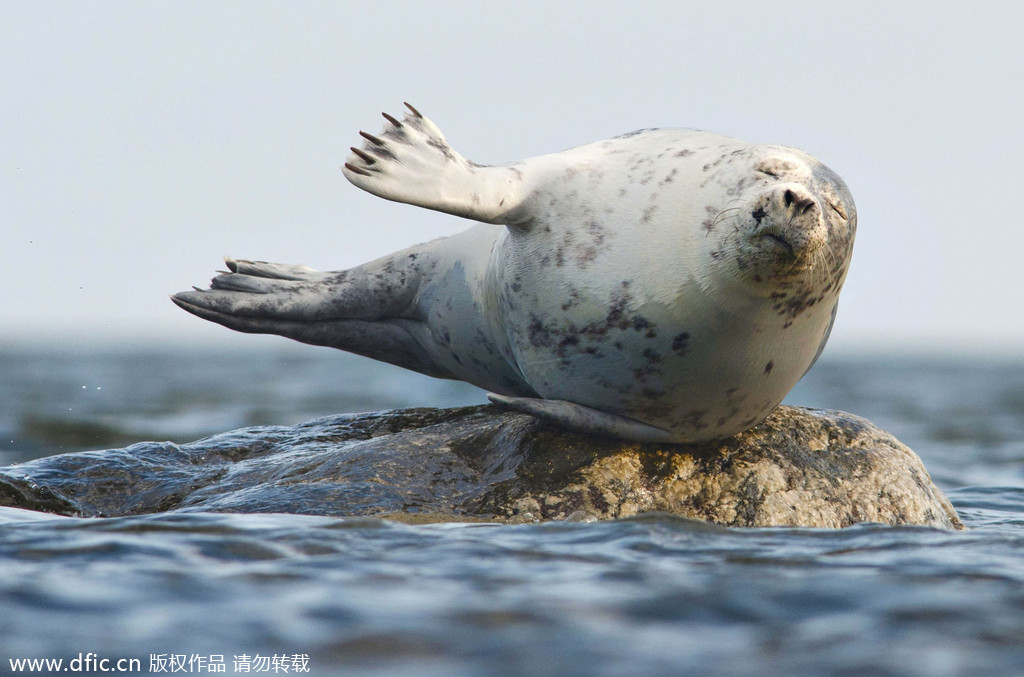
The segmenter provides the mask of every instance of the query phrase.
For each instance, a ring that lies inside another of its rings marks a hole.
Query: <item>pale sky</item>
[[[697,127],[750,141],[796,146],[818,157],[844,177],[859,207],[858,241],[829,350],[1019,350],[1024,341],[1022,264],[1024,233],[1015,199],[1021,197],[1024,111],[1024,4],[1015,2],[481,2],[1,2],[0,22],[0,343],[13,339],[118,342],[131,339],[249,344],[258,340],[200,320],[172,306],[167,294],[207,283],[225,255],[341,270],[414,243],[461,231],[470,222],[376,199],[346,183],[339,168],[360,129],[379,130],[382,110],[397,114],[408,100],[436,122],[459,152],[479,163],[501,164],[647,127]]]

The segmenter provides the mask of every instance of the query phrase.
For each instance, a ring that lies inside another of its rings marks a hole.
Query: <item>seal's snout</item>
[[[740,229],[743,234],[740,246],[741,256],[735,260],[741,276],[757,281],[763,281],[804,274],[814,266],[826,244],[828,233],[823,204],[811,189],[799,183],[786,181],[767,186],[753,195],[745,210],[741,208]]]
[[[820,203],[808,189],[796,183],[775,186],[761,193],[753,202],[750,217],[753,226],[750,233],[756,246],[782,259],[797,260],[808,258],[824,242],[825,230]]]

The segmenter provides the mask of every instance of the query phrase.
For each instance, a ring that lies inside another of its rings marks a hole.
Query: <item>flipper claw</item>
[[[361,130],[360,129],[359,133],[363,138],[378,146],[382,146],[385,145],[385,141],[376,136]]]
[[[370,172],[364,170],[349,163],[344,163],[344,168],[354,173],[365,176],[373,176]]]
[[[364,161],[368,164],[376,164],[376,159],[367,153],[355,147],[351,147],[350,150],[358,156]]]

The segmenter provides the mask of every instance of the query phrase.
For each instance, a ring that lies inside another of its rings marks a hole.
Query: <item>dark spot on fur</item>
[[[693,410],[688,412],[677,419],[678,423],[689,427],[695,430],[703,430],[709,427],[704,418],[708,412],[704,410]]]
[[[633,319],[633,329],[637,331],[644,331],[645,338],[655,338],[657,334],[656,326],[644,317],[639,315]]]
[[[672,342],[671,349],[679,355],[681,356],[685,354],[688,347],[690,336],[688,332],[682,332],[674,337]]]
[[[761,220],[767,215],[763,208],[759,207],[751,213],[752,218],[754,218],[757,223],[760,224]]]
[[[558,355],[565,358],[568,347],[579,345],[579,337],[576,335],[569,335],[561,340],[558,346]]]
[[[655,131],[657,128],[645,128],[614,137],[615,138],[621,139],[633,137],[644,133],[650,131]]]
[[[541,320],[536,316],[532,314],[531,320],[527,328],[528,338],[533,346],[542,347],[548,346],[551,342],[551,331],[545,327]]]
[[[769,361],[766,365],[764,370],[764,374],[769,375],[772,371],[774,367],[774,365],[773,361]]]
[[[440,151],[448,161],[453,161],[455,158],[453,151],[447,143],[434,137],[428,137],[426,143],[430,146]]]

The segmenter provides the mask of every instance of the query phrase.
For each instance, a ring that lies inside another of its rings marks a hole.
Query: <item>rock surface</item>
[[[329,417],[294,426],[245,428],[188,444],[142,443],[123,449],[58,455],[0,469],[0,505],[81,516],[114,516],[168,511],[277,512],[349,516],[377,515],[414,521],[489,519],[514,522],[567,519],[609,519],[657,510],[725,525],[749,527],[774,526],[845,527],[859,522],[963,528],[951,504],[933,483],[918,457],[902,443],[864,419],[840,412],[780,406],[758,427],[722,442],[696,445],[637,444],[586,436],[561,430],[532,418],[484,406],[453,409],[419,409]]]

